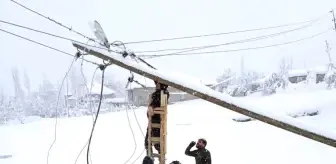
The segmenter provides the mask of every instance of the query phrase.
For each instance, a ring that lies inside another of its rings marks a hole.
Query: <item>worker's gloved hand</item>
[[[189,145],[189,147],[191,147],[195,146],[196,142],[195,141],[191,141]]]
[[[149,116],[153,116],[154,115],[154,111],[152,107],[148,107],[148,108],[147,112]]]

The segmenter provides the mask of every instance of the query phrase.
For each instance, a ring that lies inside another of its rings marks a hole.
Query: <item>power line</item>
[[[71,54],[64,51],[60,50],[56,48],[54,48],[50,46],[44,44],[33,40],[22,36],[8,31],[6,30],[0,29],[0,31],[4,32],[6,33],[20,38],[34,43],[42,46],[53,50],[67,55],[73,57],[75,56]],[[85,59],[83,60],[85,61],[95,65],[100,65],[96,63]]]
[[[95,127],[99,114],[101,106],[102,99],[103,95],[104,82],[105,70],[107,66],[108,65],[100,65],[99,67],[102,71],[102,73],[101,88],[99,102],[98,107],[95,118],[93,124],[91,132],[88,143],[87,154],[86,153],[87,164],[89,164],[89,155],[91,143],[92,138]]]
[[[125,97],[125,101],[127,100],[127,102],[126,113],[129,109],[133,109],[132,110],[134,116],[139,129],[143,137],[145,138],[145,135],[142,129],[136,114],[134,109],[131,105],[128,99],[127,98],[126,100],[127,96],[125,94],[121,93],[123,97],[124,96]],[[128,122],[132,132],[133,138],[135,144],[135,148],[132,154],[127,160],[125,163],[127,163],[134,155],[137,147],[136,143],[135,136],[131,127],[131,125],[129,119],[128,112],[127,114]],[[133,164],[141,157],[145,150],[144,148],[143,151],[141,153],[132,163]],[[131,91],[132,96],[130,97],[133,97],[133,91]],[[119,92],[122,91],[118,88],[115,88],[119,90]],[[130,82],[130,86],[132,89],[131,85],[132,85]]]
[[[280,46],[294,43],[299,42],[306,40],[311,39],[318,36],[323,34],[331,30],[332,29],[329,29],[311,36],[307,37],[292,41],[276,44],[264,46],[257,47],[253,47],[241,49],[226,50],[218,51],[199,52],[195,53],[177,53],[171,54],[153,55],[138,55],[140,56],[148,58],[146,59],[153,58],[168,56],[183,56],[192,55],[207,54],[216,53],[231,52],[242,51],[251,50],[267,48],[272,47]]]
[[[54,34],[46,32],[39,30],[34,29],[26,26],[21,25],[6,21],[2,20],[0,20],[1,23],[3,23],[14,26],[22,28],[33,31],[44,34],[52,36],[58,38],[70,41],[75,41],[75,40],[61,36]]]
[[[73,42],[76,42],[87,45],[88,46],[97,48],[110,51],[115,52],[115,51],[108,49],[104,47],[95,46],[93,45],[89,45],[87,42],[86,44],[82,42],[69,38],[58,35],[52,33],[39,30],[29,27],[25,26],[10,22],[2,20],[0,20],[0,23],[2,23],[10,25],[21,28],[32,31],[43,34],[51,36],[57,38]],[[90,39],[89,41],[91,41]]]
[[[99,67],[96,68],[91,79],[90,89],[88,89],[87,83],[83,70],[83,63],[84,55],[82,58],[81,68],[81,72],[87,91],[89,94],[90,95],[92,91],[94,78]],[[75,164],[76,164],[79,158],[79,157],[82,153],[87,145],[88,145],[89,141],[87,141],[78,154],[74,163]],[[92,115],[94,112],[92,110],[92,102],[90,98],[90,101],[89,106],[91,114],[92,118],[92,122],[94,122],[94,115]],[[90,160],[91,164],[92,164],[92,161],[90,152],[89,151]]]
[[[59,22],[55,20],[40,13],[27,7],[24,5],[19,3],[19,2],[13,0],[9,0],[11,1],[27,10],[36,14],[42,17],[59,25],[64,28],[68,29],[68,30],[73,32],[83,37],[92,41],[96,42],[95,40],[81,33],[74,30],[72,29],[74,28],[66,26]]]
[[[65,80],[67,77],[73,65],[78,58],[79,57],[75,56],[66,73],[63,79],[58,93],[56,105],[55,112],[55,117],[54,134],[54,139],[52,143],[49,148],[47,156],[47,164],[49,163],[49,158],[50,152],[52,148],[56,141],[57,135],[57,131],[58,115],[58,107],[60,96]]]
[[[131,124],[128,112],[128,107],[126,107],[126,113],[129,126],[130,129],[133,137],[133,141],[135,146],[133,151],[131,155],[124,163],[125,164],[130,161],[133,156],[134,156],[137,149],[137,144],[134,132]],[[125,98],[126,100],[126,95]]]
[[[312,22],[321,18],[317,18],[317,19],[307,21],[291,23],[282,25],[272,26],[251,29],[234,31],[217,33],[213,33],[200,35],[187,36],[179,37],[168,38],[160,39],[147,40],[128,42],[123,43],[125,44],[136,44],[141,43],[158,42],[176,40],[189,39],[193,38],[206,37],[213,36],[224,35],[240,33],[248,32],[265,30],[278,28],[290,26],[307,23]]]
[[[304,29],[312,26],[317,20],[316,21],[311,23],[307,25],[302,26],[298,28],[293,29],[279,32],[266,35],[264,35],[256,37],[240,40],[233,41],[225,43],[212,45],[207,45],[191,47],[184,48],[166,49],[157,50],[147,51],[137,51],[136,53],[155,52],[169,51],[180,50],[184,50],[180,52],[176,52],[176,53],[180,53],[193,51],[197,50],[210,48],[222,46],[227,45],[237,44],[242,43],[251,42],[255,41],[269,38],[281,35],[292,32]],[[169,54],[171,54],[170,52]]]

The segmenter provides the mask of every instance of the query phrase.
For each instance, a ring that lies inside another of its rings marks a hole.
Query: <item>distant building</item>
[[[81,98],[92,99],[96,101],[99,101],[100,96],[101,92],[101,84],[94,82],[91,88],[91,84],[89,83],[87,84],[87,88],[86,87],[85,86],[81,88],[86,90],[86,93],[84,90],[84,94],[81,95]],[[103,90],[102,99],[113,98],[117,97],[115,96],[116,92],[113,90],[105,86],[103,86]],[[88,88],[89,90],[89,92],[87,92],[87,90]],[[91,92],[90,90],[91,89]]]
[[[309,70],[309,73],[315,75],[316,83],[319,83],[324,81],[324,78],[328,71],[328,66],[326,65],[327,66],[322,66],[313,68]]]
[[[298,83],[302,81],[305,81],[306,80],[308,75],[308,71],[304,69],[296,69],[292,70],[289,70],[288,73],[288,80],[292,83]]]
[[[148,101],[149,95],[155,91],[155,85],[153,80],[134,74],[135,78],[133,79],[136,80],[141,83],[141,84],[146,86],[145,88],[138,84],[134,82],[130,85],[128,86],[127,91],[128,98],[129,102],[136,106],[144,106],[148,105]],[[169,99],[169,103],[173,103],[183,101],[197,99],[197,97],[177,89],[169,86],[168,89],[170,95]],[[197,80],[193,78],[188,78],[188,80],[191,80],[197,83],[197,82],[203,84],[202,80]],[[216,83],[207,83],[203,85],[205,85],[210,87],[211,86],[215,84]]]
[[[90,101],[94,103],[95,103],[99,102],[101,91],[101,84],[94,82],[92,86],[92,88],[90,83],[87,84],[87,86],[83,85],[79,86],[79,87],[68,92],[65,96],[65,104],[70,107],[72,107],[76,106],[77,103],[81,104],[86,103]],[[115,98],[116,96],[116,92],[113,90],[104,86],[103,85],[103,90],[102,99]],[[90,91],[91,88],[91,93]]]
[[[314,68],[304,69],[295,69],[288,71],[288,80],[292,83],[299,83],[299,82],[307,80],[307,77],[310,76],[314,78],[315,79],[315,83],[319,83],[323,81],[325,76],[328,71],[328,67],[326,64],[325,66],[313,67]]]

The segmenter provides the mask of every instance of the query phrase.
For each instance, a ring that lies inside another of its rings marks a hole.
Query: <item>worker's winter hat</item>
[[[143,160],[142,164],[153,164],[153,160],[148,156],[145,156]]]
[[[173,161],[169,164],[182,164],[178,161]]]
[[[207,141],[203,138],[198,139],[201,140],[204,144],[205,147],[207,145]]]

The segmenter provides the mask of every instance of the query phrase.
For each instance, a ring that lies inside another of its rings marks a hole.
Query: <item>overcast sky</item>
[[[210,1],[189,0],[151,1],[80,0],[60,0],[54,1],[32,0],[19,0],[17,1],[60,22],[86,35],[94,37],[87,22],[94,20],[100,22],[110,42],[117,40],[125,42],[204,34],[225,32],[293,23],[314,19],[323,15],[322,19],[311,27],[284,35],[259,41],[207,49],[202,51],[224,50],[268,45],[290,41],[313,35],[332,27],[332,16],[327,12],[336,7],[336,0],[234,0],[228,1],[224,0]],[[336,31],[330,31],[320,36],[298,43],[283,46],[257,50],[187,56],[164,57],[146,60],[158,68],[167,71],[176,71],[207,80],[214,80],[225,68],[230,68],[236,71],[240,71],[240,59],[244,56],[245,71],[251,70],[260,71],[267,73],[278,69],[281,58],[293,56],[294,68],[312,67],[324,64],[328,61],[325,51],[324,43],[327,39],[332,47],[336,47]],[[1,47],[0,60],[0,86],[8,94],[13,93],[13,87],[10,69],[17,66],[21,74],[26,70],[35,88],[41,81],[43,72],[53,82],[61,81],[73,58],[7,34],[0,31],[0,43]],[[8,0],[0,0],[0,19],[68,37],[81,41],[86,42],[84,38],[61,27],[56,24],[28,11]],[[217,44],[283,31],[302,26],[298,25],[289,27],[263,31],[184,40],[127,45],[127,47],[135,51],[190,47]],[[47,36],[0,23],[0,28],[13,32],[73,54],[77,51],[70,42]],[[124,81],[129,72],[112,65],[107,72]],[[89,79],[96,67],[85,62],[84,67],[85,74]],[[101,61],[90,56],[89,60]],[[334,50],[331,54],[336,58]],[[78,67],[81,61],[77,61]]]

